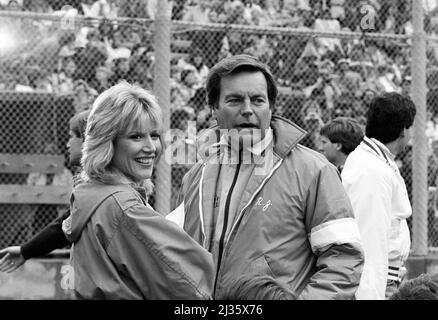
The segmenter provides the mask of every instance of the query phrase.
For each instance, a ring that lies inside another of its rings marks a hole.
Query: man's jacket
[[[411,243],[409,230],[406,219],[411,215],[412,211],[405,183],[396,164],[390,156],[389,151],[385,146],[376,140],[365,137],[361,144],[347,157],[342,174],[342,181],[353,206],[363,245],[365,257],[365,263],[362,277],[356,295],[357,300],[384,300],[388,280],[400,281],[404,264],[408,257]]]
[[[285,283],[302,299],[352,299],[358,286],[364,261],[360,238],[349,200],[344,190],[337,170],[320,154],[297,143],[306,135],[304,131],[288,120],[274,116],[270,124],[274,134],[274,160],[272,169],[262,175],[252,175],[244,192],[237,213],[237,218],[224,242],[224,251],[217,270],[215,298],[224,298],[225,292],[231,288],[233,283],[240,275],[248,273],[258,273],[267,274]],[[184,176],[179,202],[178,210],[185,213],[182,221],[185,230],[201,244],[205,245],[212,239],[207,239],[208,233],[204,231],[210,226],[214,197],[212,196],[216,181],[213,175],[216,155],[214,154],[200,161]]]

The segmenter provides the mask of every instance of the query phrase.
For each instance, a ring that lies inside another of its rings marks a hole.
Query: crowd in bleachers
[[[367,104],[374,95],[390,90],[410,94],[410,43],[402,41],[308,37],[241,32],[232,28],[221,31],[197,28],[187,32],[175,33],[172,37],[173,42],[186,42],[185,46],[172,45],[171,78],[171,109],[185,115],[181,119],[197,120],[199,129],[211,124],[211,115],[205,104],[204,84],[209,68],[220,59],[231,54],[246,53],[257,56],[269,65],[287,97],[280,101],[277,111],[295,121],[310,132],[307,146],[316,147],[319,126],[333,118],[340,115],[357,117],[363,124]],[[28,21],[11,18],[23,39],[38,32],[42,41],[19,54],[14,53],[1,60],[0,90],[39,91],[73,95],[77,112],[89,107],[96,96],[105,89],[123,79],[146,88],[152,89],[154,58],[152,43],[152,31],[139,23],[116,22],[113,18],[120,17],[154,19],[158,0],[82,0],[70,1],[40,0],[36,1],[18,0],[0,0],[1,10],[9,10],[78,15],[88,17],[105,17],[98,22],[88,23],[73,30],[65,30],[52,22],[41,20]],[[202,24],[217,23],[252,25],[264,27],[288,27],[320,31],[361,31],[412,35],[411,12],[411,1],[351,0],[255,0],[240,1],[169,0],[169,13],[172,19]],[[438,110],[433,107],[437,94],[438,45],[432,43],[428,48],[428,107],[430,112],[427,133],[431,141],[438,138]],[[438,25],[434,18],[437,8],[436,1],[425,1],[425,27],[428,34],[438,33]]]
[[[257,56],[271,68],[281,89],[275,112],[291,119],[310,133],[303,143],[312,148],[317,148],[320,127],[332,118],[339,116],[352,116],[364,124],[367,105],[376,94],[390,91],[411,94],[411,41],[329,38],[300,36],[284,33],[243,32],[236,25],[267,27],[286,27],[307,30],[339,32],[346,31],[412,35],[413,29],[411,21],[412,7],[409,0],[210,0],[169,0],[170,19],[206,25],[202,27],[174,27],[171,42],[172,51],[170,92],[171,106],[171,127],[186,131],[188,119],[196,121],[198,131],[215,122],[206,103],[204,85],[210,67],[222,58],[234,54],[245,53]],[[80,16],[91,18],[71,29],[53,21],[38,19],[21,19],[2,16],[0,23],[0,91],[41,92],[72,96],[76,113],[89,108],[98,94],[123,79],[149,89],[153,87],[154,66],[153,31],[147,20],[115,21],[114,17],[154,19],[159,0],[0,0],[0,10],[47,13],[72,17]],[[428,115],[426,133],[430,143],[429,166],[429,186],[437,186],[438,169],[438,42],[429,41],[427,48],[427,105]],[[438,0],[424,0],[425,30],[428,35],[438,36]],[[412,163],[412,147],[397,161],[411,193]],[[212,22],[235,26],[220,29],[208,28]],[[181,143],[193,148],[193,141],[184,138]],[[174,190],[179,186],[180,178],[172,180]],[[15,50],[6,46],[15,41]]]

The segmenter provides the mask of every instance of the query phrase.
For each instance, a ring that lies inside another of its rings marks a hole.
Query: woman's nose
[[[156,151],[156,147],[152,138],[152,137],[149,136],[144,139],[143,149],[148,152],[154,152]]]

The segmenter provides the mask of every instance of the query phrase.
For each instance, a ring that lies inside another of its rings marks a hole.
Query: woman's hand
[[[21,247],[19,246],[12,246],[6,248],[2,250],[0,250],[0,272],[3,272],[10,273],[14,271],[22,265],[23,265],[26,260],[24,258],[21,253]]]

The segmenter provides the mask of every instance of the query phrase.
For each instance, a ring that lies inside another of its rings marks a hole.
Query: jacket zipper
[[[229,210],[231,199],[232,194],[238,177],[241,165],[242,148],[241,150],[240,148],[239,155],[239,159],[233,179],[230,189],[228,192],[226,201],[225,205],[224,216],[224,221],[222,230],[219,242],[218,257],[217,270],[215,280],[214,291],[216,291],[216,287],[218,279],[219,272],[221,264],[225,238],[228,222]]]

